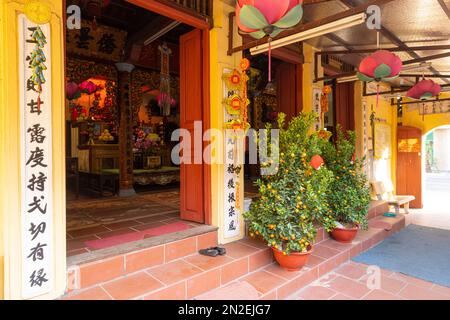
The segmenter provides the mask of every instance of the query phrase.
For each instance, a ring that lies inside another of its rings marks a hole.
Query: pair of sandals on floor
[[[203,249],[198,252],[202,255],[213,257],[222,256],[227,254],[225,253],[227,253],[225,248],[217,247],[210,247],[212,248]]]

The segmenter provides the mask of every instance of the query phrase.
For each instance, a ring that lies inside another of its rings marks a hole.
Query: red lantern
[[[270,45],[271,39],[279,35],[283,30],[291,28],[296,25],[301,21],[303,14],[302,4],[303,0],[237,0],[236,13],[237,25],[242,32],[247,33],[255,39],[260,39],[269,35],[269,83],[271,83],[271,47]]]
[[[439,95],[442,89],[440,85],[431,80],[422,80],[413,87],[407,92],[407,97],[418,100],[422,100],[422,101],[430,99]]]
[[[388,81],[397,78],[400,73],[402,69],[403,64],[401,59],[396,55],[386,50],[379,50],[374,53],[362,60],[362,61],[359,67],[359,71],[357,74],[358,78],[362,81],[369,82],[376,81],[374,82]],[[379,98],[379,85],[377,85],[377,100],[376,104],[378,108]]]
[[[312,167],[316,170],[318,170],[324,165],[324,161],[322,157],[318,155],[314,155],[316,156],[313,156],[310,163]]]

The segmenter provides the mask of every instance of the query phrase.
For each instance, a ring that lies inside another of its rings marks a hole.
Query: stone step
[[[313,254],[307,266],[299,272],[286,272],[274,263],[272,251],[263,242],[248,238],[225,245],[227,255],[213,258],[199,255],[197,250],[217,245],[217,231],[211,232],[158,246],[115,256],[70,268],[69,289],[64,299],[184,299],[212,299],[216,297],[230,298],[255,299],[255,292],[259,298],[282,299],[359,253],[377,243],[393,232],[400,230],[400,225],[405,222],[403,217],[393,218],[376,217],[374,228],[359,233],[356,241],[350,245],[342,245],[330,239],[328,234],[319,227]],[[390,231],[384,231],[386,225],[379,222],[387,219],[392,226]],[[227,295],[226,291],[241,291],[242,295]]]
[[[318,244],[314,245],[314,250],[306,266],[301,270],[297,272],[289,272],[279,267],[277,263],[273,263],[241,277],[235,281],[224,287],[207,292],[194,298],[201,300],[235,300],[240,287],[246,287],[245,294],[242,299],[249,299],[254,296],[254,290],[258,293],[259,299],[264,300],[277,300],[288,299],[294,294],[309,284],[363,252],[368,250],[396,232],[400,231],[405,225],[405,218],[402,214],[394,218],[390,218],[379,216],[371,219],[369,229],[365,231],[360,231],[352,244],[342,244],[330,239],[326,239]],[[229,291],[236,291],[235,295],[227,293]]]

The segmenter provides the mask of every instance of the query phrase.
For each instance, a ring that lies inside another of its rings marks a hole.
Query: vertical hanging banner
[[[19,48],[20,114],[21,138],[21,195],[22,271],[22,294],[24,299],[31,299],[49,293],[52,289],[54,284],[53,255],[53,218],[52,161],[52,112],[50,23],[38,25],[29,20],[25,14],[21,14],[18,18]]]
[[[313,87],[313,112],[317,114],[318,116],[317,120],[315,121],[314,126],[315,131],[319,131],[322,127],[322,117],[321,98],[322,92],[321,88],[317,87]]]
[[[248,77],[237,70],[233,70],[225,69],[223,77],[224,83],[224,98],[223,102],[224,106],[225,134],[225,166],[224,181],[225,185],[224,204],[225,215],[224,220],[224,238],[228,239],[236,237],[240,235],[240,220],[242,213],[242,201],[241,197],[242,191],[241,180],[241,176],[243,172],[243,161],[242,157],[243,141],[243,136],[245,131],[249,126],[247,122],[247,107],[249,102],[246,96],[244,82],[248,81]]]

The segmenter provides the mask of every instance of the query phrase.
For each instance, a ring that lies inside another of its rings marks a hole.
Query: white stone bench
[[[378,200],[382,200],[387,201],[390,206],[394,206],[396,215],[400,213],[400,208],[403,206],[405,213],[408,214],[409,210],[410,202],[415,200],[415,197],[411,195],[400,195],[402,196],[393,195],[393,190],[389,190],[385,187],[384,183],[380,181],[376,181],[371,183],[372,189],[376,196]]]

